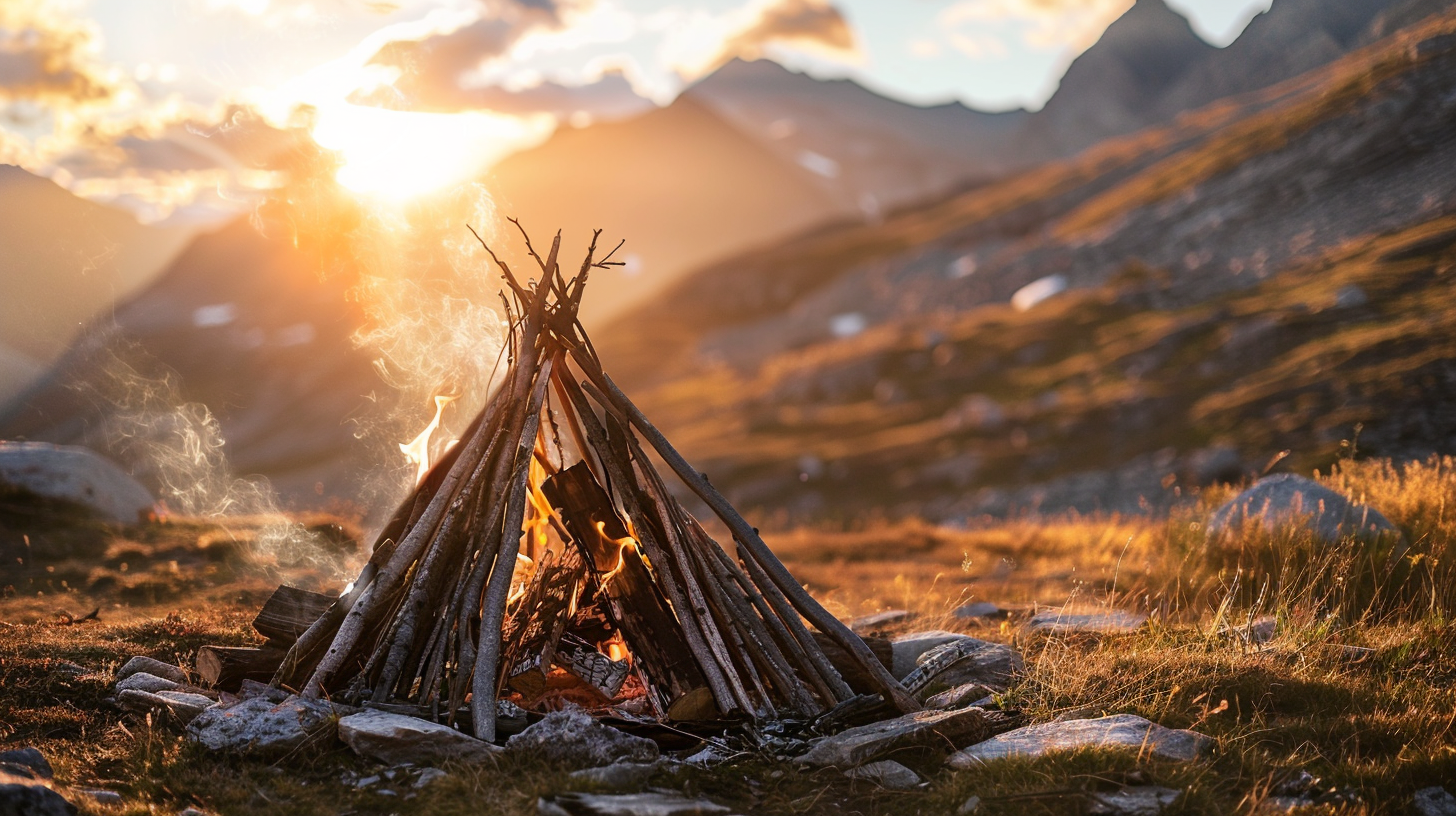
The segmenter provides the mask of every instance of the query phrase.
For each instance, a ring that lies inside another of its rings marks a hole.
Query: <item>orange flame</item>
[[[436,409],[434,417],[421,433],[408,443],[400,444],[400,449],[407,459],[416,466],[416,485],[422,483],[429,471],[431,466],[429,447],[431,437],[440,425],[444,408],[459,397],[438,395],[434,399]]]
[[[625,566],[625,553],[629,548],[641,554],[639,544],[629,527],[629,533],[627,537],[620,539],[614,539],[605,534],[605,523],[599,520],[595,525],[598,535],[604,540],[618,545],[618,561],[616,565],[601,577],[601,585],[604,589],[615,576],[621,572]]]

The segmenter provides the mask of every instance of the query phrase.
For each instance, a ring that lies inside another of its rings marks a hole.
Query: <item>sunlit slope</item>
[[[12,396],[61,353],[84,324],[115,302],[150,282],[183,247],[190,236],[189,229],[145,227],[125,213],[80,199],[49,181],[12,166],[0,165],[0,314],[0,403]]]
[[[1162,128],[1105,143],[1075,159],[893,218],[883,226],[829,229],[705,270],[599,339],[599,349],[662,424],[730,494],[748,506],[807,515],[854,515],[874,506],[947,518],[1031,508],[1137,509],[1214,479],[1256,472],[1286,449],[1282,467],[1309,468],[1333,461],[1359,428],[1360,451],[1411,458],[1456,444],[1455,380],[1450,272],[1456,262],[1456,135],[1448,125],[1456,111],[1456,14],[1448,13],[1261,94],[1219,103]],[[1021,314],[1005,304],[1019,287],[1053,273],[1065,277],[1073,291]],[[835,318],[853,314],[869,329],[850,339],[834,339]]]
[[[366,353],[356,350],[350,336],[363,322],[357,302],[346,296],[353,279],[342,273],[321,279],[321,259],[294,244],[286,225],[272,224],[260,233],[247,218],[198,238],[145,290],[117,305],[106,320],[94,323],[39,384],[0,413],[0,437],[84,444],[109,453],[145,478],[154,478],[163,460],[188,451],[187,434],[200,429],[198,409],[177,410],[187,403],[204,405],[217,420],[225,447],[220,451],[201,450],[212,463],[221,452],[237,476],[265,475],[290,503],[307,505],[356,496],[373,463],[355,435],[370,394],[384,388]]]
[[[855,213],[811,182],[807,171],[785,162],[734,129],[700,103],[683,97],[667,107],[624,122],[599,124],[583,129],[563,129],[542,146],[507,159],[495,168],[486,182],[500,215],[519,217],[534,233],[562,229],[570,239],[579,241],[597,227],[613,240],[630,239],[619,258],[632,261],[628,269],[596,275],[583,310],[588,319],[611,314],[670,283],[680,273],[748,247],[771,243],[812,225]]]

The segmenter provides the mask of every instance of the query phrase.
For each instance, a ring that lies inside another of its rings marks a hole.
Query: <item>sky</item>
[[[983,110],[1041,107],[1068,64],[1132,4],[1130,0],[652,0],[0,0],[0,162],[19,164],[89,197],[126,206],[145,220],[216,219],[234,211],[254,192],[278,183],[278,177],[218,148],[218,130],[259,121],[274,129],[304,123],[314,140],[345,157],[338,181],[362,193],[400,194],[431,189],[544,139],[558,126],[580,126],[669,103],[682,89],[731,58],[768,58],[820,78],[850,77],[879,93],[919,105],[957,101]],[[1271,0],[1167,0],[1205,39],[1227,45]],[[395,148],[407,139],[436,147],[406,162]]]

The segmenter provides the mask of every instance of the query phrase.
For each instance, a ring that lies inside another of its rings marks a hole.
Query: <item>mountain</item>
[[[125,213],[74,196],[52,182],[13,166],[0,165],[0,288],[6,295],[0,302],[0,404],[17,394],[65,350],[81,327],[119,298],[133,293],[153,280],[190,239],[190,230],[144,226]]]
[[[202,474],[217,452],[208,449],[209,431],[184,404],[205,405],[217,421],[233,473],[266,476],[286,499],[298,504],[359,495],[359,481],[374,462],[349,421],[363,414],[370,393],[383,387],[368,355],[356,350],[350,336],[364,322],[356,303],[346,296],[353,280],[344,273],[321,279],[321,258],[295,244],[289,231],[276,224],[264,231],[245,218],[196,239],[155,281],[92,323],[43,379],[0,414],[0,436],[87,446],[107,452],[146,479],[176,478],[175,473]]]
[[[1278,466],[1299,469],[1327,466],[1356,447],[1363,454],[1415,459],[1456,445],[1456,309],[1449,282],[1456,264],[1456,62],[1456,11],[1448,10],[1314,71],[1180,116],[1174,122],[1105,141],[1077,155],[872,224],[828,228],[700,270],[597,336],[597,347],[624,387],[729,497],[769,518],[853,517],[866,506],[952,521],[1039,509],[1138,511],[1174,501],[1180,491]],[[1058,296],[1025,310],[1008,302],[1032,282]]]
[[[1131,9],[1109,26],[1098,41],[1071,64],[1052,98],[1027,126],[1024,138],[1054,156],[1069,156],[1108,137],[1127,134],[1221,99],[1257,91],[1329,63],[1361,44],[1363,36],[1389,11],[1395,15],[1382,21],[1382,26],[1408,24],[1443,5],[1423,0],[1421,7],[1390,0],[1275,0],[1270,9],[1254,18],[1234,42],[1223,50],[1209,45],[1194,32],[1185,18],[1168,8],[1162,0],[1138,0]]]

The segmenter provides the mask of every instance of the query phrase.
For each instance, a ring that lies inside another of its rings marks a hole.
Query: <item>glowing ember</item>
[[[457,396],[446,396],[436,395],[434,399],[436,409],[434,417],[421,433],[408,443],[400,444],[401,451],[411,463],[416,465],[416,486],[423,482],[432,465],[429,448],[431,436],[439,427],[445,407],[455,400]]]

